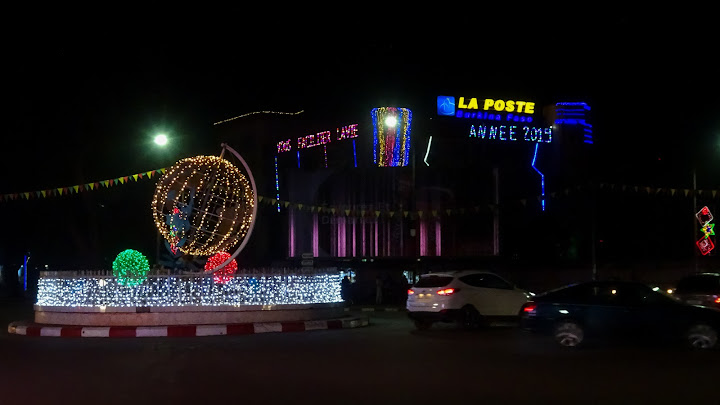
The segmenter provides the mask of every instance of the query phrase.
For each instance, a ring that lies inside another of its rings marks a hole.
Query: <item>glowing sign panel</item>
[[[333,138],[331,131],[323,131],[317,133],[304,136],[297,138],[297,149],[299,150],[327,144],[332,142]],[[335,140],[339,141],[342,140],[356,138],[358,135],[357,128],[357,124],[352,124],[336,129],[336,135]],[[288,139],[277,142],[277,152],[280,153],[292,151],[292,139]]]
[[[502,121],[527,122],[532,122],[531,115],[535,113],[535,103],[527,101],[486,99],[471,98],[459,97],[456,105],[456,100],[454,96],[437,96],[437,114],[443,116],[453,116],[459,118],[466,118],[485,119]]]
[[[492,140],[507,141],[516,141],[520,140],[541,143],[539,142],[550,143],[552,140],[552,127],[545,128],[524,126],[520,127],[513,125],[476,125],[471,125],[469,137]]]

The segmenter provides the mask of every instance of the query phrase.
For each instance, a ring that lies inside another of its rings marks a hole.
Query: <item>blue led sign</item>
[[[524,126],[520,127],[513,125],[484,125],[471,125],[468,137],[492,140],[507,141],[516,141],[521,140],[529,142],[546,143],[552,142],[552,127],[545,128]]]

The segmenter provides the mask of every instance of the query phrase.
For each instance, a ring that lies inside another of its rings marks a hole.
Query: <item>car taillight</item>
[[[448,296],[451,295],[456,292],[460,290],[459,289],[449,288],[445,288],[447,289],[442,289],[438,291],[437,292],[438,295]]]
[[[408,295],[413,295],[415,293],[414,290],[410,289],[408,289],[407,292]]]
[[[536,304],[532,302],[530,302],[523,305],[522,310],[523,313],[530,313],[534,312],[536,308]]]
[[[715,303],[716,303],[720,304],[720,297],[719,297],[715,299]]]

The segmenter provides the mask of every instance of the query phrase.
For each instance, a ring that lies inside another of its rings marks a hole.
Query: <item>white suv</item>
[[[527,291],[516,288],[513,284],[492,272],[472,270],[439,272],[421,275],[419,281],[408,290],[407,308],[409,317],[415,322],[415,326],[421,330],[429,328],[434,322],[448,322],[457,321],[465,328],[470,329],[485,324],[494,319],[517,320],[522,306],[533,294]]]

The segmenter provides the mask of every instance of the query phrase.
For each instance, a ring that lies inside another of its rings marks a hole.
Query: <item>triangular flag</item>
[[[671,196],[675,196],[674,195],[676,191],[677,190],[672,188],[670,189],[671,193]]]
[[[361,210],[360,213],[361,217],[364,217],[366,213],[366,210]]]
[[[135,175],[132,175],[133,178],[136,182],[138,178],[138,174],[134,174]]]
[[[165,168],[161,168],[160,170],[162,174],[165,174],[166,170]]]
[[[44,190],[42,190],[41,193],[43,197],[46,197],[46,191]]]
[[[684,189],[684,193],[687,198],[688,195],[690,190],[688,189]]]
[[[109,184],[109,180],[104,180],[103,183],[106,188],[107,188]]]
[[[151,177],[154,172],[155,171],[150,171],[146,172],[147,177],[150,178],[151,178]]]
[[[68,188],[69,187],[63,187],[63,192],[64,190],[65,194],[69,194],[70,192]]]
[[[291,203],[288,201],[284,201],[283,204],[286,209],[289,205]]]
[[[23,193],[25,197],[26,200],[29,200],[30,194],[29,192],[24,192],[26,193]]]
[[[261,196],[258,196],[258,201],[261,202],[262,202],[265,197]]]
[[[451,209],[446,209],[446,212],[448,216],[450,216],[452,211]]]
[[[417,213],[420,219],[421,217],[422,219],[423,213],[423,211],[418,211]]]
[[[127,182],[129,181],[129,176],[124,176],[124,181]]]
[[[375,215],[377,219],[380,215],[381,211],[377,210],[376,209],[375,214]]]
[[[311,206],[310,209],[311,212],[315,212],[317,209],[319,212],[319,207],[315,206]]]
[[[390,218],[392,218],[394,216],[395,212],[396,211],[390,211],[389,214]]]
[[[302,210],[302,209],[304,205],[305,204],[297,204],[298,209],[301,210]]]
[[[431,211],[433,216],[433,217],[437,217],[437,210],[433,210]]]
[[[344,210],[344,211],[347,217],[348,215],[349,217],[350,212],[350,211],[351,210],[348,209]]]
[[[61,195],[62,195],[62,193],[63,189],[61,188],[57,188],[58,193]]]
[[[717,191],[718,190],[712,190],[712,197],[715,198]]]
[[[330,210],[332,214],[335,214],[336,212],[336,208],[331,208]]]

